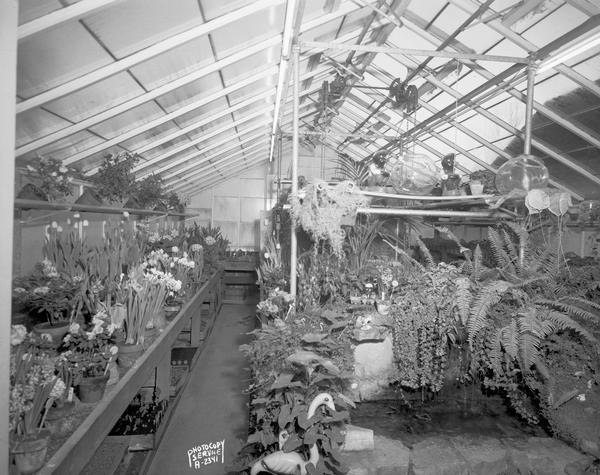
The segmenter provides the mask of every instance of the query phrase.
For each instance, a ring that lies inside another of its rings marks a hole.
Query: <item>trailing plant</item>
[[[345,181],[331,187],[326,182],[317,180],[298,192],[298,194],[290,196],[291,214],[296,223],[311,235],[316,243],[322,240],[327,241],[336,255],[343,256],[343,246],[345,233],[341,226],[343,217],[353,217],[359,207],[364,206],[368,203],[368,199],[363,195],[355,192],[356,186],[353,182]]]
[[[459,343],[460,329],[460,320],[455,300],[456,281],[460,275],[458,269],[454,266],[441,263],[425,270],[420,277],[405,281],[398,287],[398,297],[391,311],[394,322],[393,330],[395,359],[399,369],[400,385],[413,390],[422,389],[437,393],[443,386],[445,369],[447,365],[449,346],[451,342]]]

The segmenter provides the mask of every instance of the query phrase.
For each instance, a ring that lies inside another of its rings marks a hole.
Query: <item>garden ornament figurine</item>
[[[251,469],[251,475],[257,475],[263,472],[275,475],[307,475],[306,465],[310,463],[316,466],[320,455],[316,444],[312,445],[309,450],[310,455],[307,461],[298,452],[284,452],[281,448],[289,436],[289,434],[286,430],[282,430],[279,434],[279,440],[280,450],[270,454],[255,463]],[[333,401],[333,397],[327,393],[319,393],[313,400],[308,408],[307,419],[310,420],[314,415],[318,407],[325,405],[333,411],[336,410]]]

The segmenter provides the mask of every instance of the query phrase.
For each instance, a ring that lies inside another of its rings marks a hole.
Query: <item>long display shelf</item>
[[[155,371],[170,371],[170,354],[177,337],[186,324],[191,318],[191,326],[199,328],[203,304],[209,303],[209,319],[214,318],[220,309],[223,289],[223,269],[213,274],[209,279],[183,307],[176,317],[172,320],[158,337],[129,370],[121,378],[114,386],[108,387],[104,396],[84,421],[52,456],[38,473],[42,475],[76,475],[80,473],[141,387],[152,375]]]
[[[132,215],[145,216],[149,215],[172,216],[185,217],[189,214],[169,211],[150,210],[146,209],[128,208],[123,208],[119,207],[91,205],[74,203],[50,202],[16,198],[14,201],[15,208],[22,209],[34,209],[57,210],[74,211],[89,212],[111,214],[121,214],[127,212]]]

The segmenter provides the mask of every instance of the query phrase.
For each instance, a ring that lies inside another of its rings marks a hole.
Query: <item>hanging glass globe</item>
[[[440,179],[440,171],[433,159],[423,154],[406,153],[395,160],[391,160],[386,167],[387,170],[390,174],[390,180],[392,185],[396,192],[400,193],[421,194],[429,194]]]
[[[528,191],[533,189],[546,187],[549,179],[549,173],[547,168],[542,161],[531,155],[524,154],[509,160],[500,167],[496,173],[495,182],[496,187],[500,193],[508,193],[514,190]]]

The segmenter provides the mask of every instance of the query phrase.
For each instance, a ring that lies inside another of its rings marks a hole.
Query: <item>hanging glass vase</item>
[[[506,194],[514,190],[529,191],[533,189],[546,187],[548,183],[549,173],[547,168],[542,161],[531,155],[524,154],[509,160],[500,167],[496,173],[495,182],[496,187],[500,193]]]
[[[433,159],[423,154],[406,153],[395,160],[391,160],[386,166],[386,170],[390,173],[390,180],[397,193],[423,194],[429,194],[440,179],[440,171]]]

